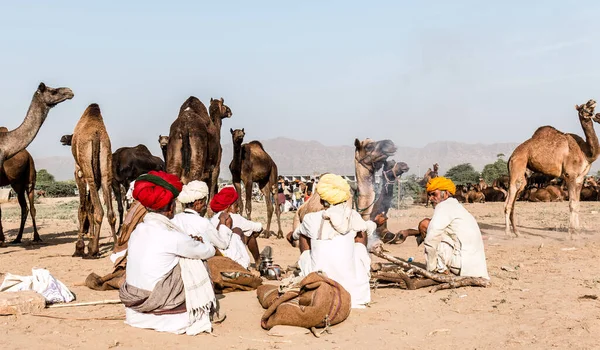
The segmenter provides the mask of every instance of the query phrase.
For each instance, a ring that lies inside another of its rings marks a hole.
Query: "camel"
[[[222,121],[226,118],[230,118],[232,114],[231,110],[228,106],[224,104],[224,100],[221,96],[220,100],[211,98],[209,108],[209,114],[212,122],[217,130],[216,136],[217,138],[216,144],[218,149],[217,159],[211,162],[212,166],[211,177],[212,189],[209,191],[214,194],[218,192],[218,181],[220,170],[220,166],[222,157],[221,136]]]
[[[167,163],[167,148],[169,140],[169,136],[167,136],[159,135],[159,139],[158,140],[163,156],[163,160],[166,165]]]
[[[72,140],[72,151],[75,161],[75,179],[79,193],[80,200],[79,215],[79,229],[74,256],[89,258],[99,257],[99,245],[100,231],[104,213],[98,191],[102,189],[108,218],[115,245],[117,238],[115,228],[115,218],[113,210],[111,189],[112,179],[112,156],[110,140],[104,124],[99,106],[94,103],[88,106],[74,129]],[[92,236],[88,244],[88,253],[84,255],[84,246],[83,237],[89,226]]]
[[[209,201],[215,193],[218,184],[213,184],[213,179],[216,171],[218,181],[219,160],[221,147],[220,142],[220,134],[221,118],[231,117],[231,112],[227,106],[221,104],[214,116],[217,124],[212,121],[204,104],[197,97],[191,96],[182,104],[177,119],[171,124],[167,150],[167,162],[166,166],[167,172],[178,175],[184,184],[194,180],[205,181],[209,188]]]
[[[131,182],[141,175],[153,170],[165,170],[165,164],[162,159],[153,155],[145,145],[140,144],[134,147],[123,147],[116,150],[112,155],[112,181],[111,185],[113,190],[118,207],[119,217],[119,230],[120,232],[123,221],[124,207],[123,209],[122,189],[128,190]]]
[[[40,83],[36,91],[33,96],[31,103],[25,118],[19,127],[11,131],[4,131],[0,132],[0,169],[3,169],[3,163],[28,146],[36,136],[41,126],[47,117],[49,110],[64,101],[73,98],[74,95],[71,89],[65,87],[57,88],[47,87],[44,83]]]
[[[396,152],[397,148],[391,140],[374,141],[368,138],[362,141],[355,139],[355,173],[357,181],[357,193],[355,193],[355,206],[358,213],[362,216],[364,220],[369,220],[375,201],[376,201],[374,187],[375,173],[382,168],[387,158]]]
[[[34,234],[33,242],[41,242],[35,221],[36,211],[34,204],[34,191],[36,180],[36,171],[33,159],[26,149],[20,151],[12,157],[4,161],[3,166],[0,172],[0,186],[5,186],[10,185],[17,195],[18,200],[21,210],[21,220],[17,237],[10,243],[15,244],[21,243],[23,233],[26,220],[29,212],[31,213],[32,222]],[[5,240],[1,220],[1,208],[0,210],[0,244],[4,244]],[[9,131],[4,127],[0,127],[0,133]],[[29,202],[29,209],[27,205],[26,195]]]
[[[492,187],[488,187],[481,191],[485,197],[486,202],[502,202],[506,199],[505,193],[499,190]]]
[[[232,176],[232,181],[236,190],[240,194],[238,201],[240,212],[243,213],[244,208],[244,204],[241,198],[241,182],[244,182],[246,216],[250,221],[252,209],[252,193],[253,183],[257,182],[264,197],[267,209],[267,225],[265,233],[267,237],[271,235],[270,227],[273,211],[275,211],[278,227],[277,238],[283,238],[283,232],[281,228],[280,217],[281,213],[278,205],[274,205],[273,201],[273,197],[276,193],[278,173],[277,166],[270,156],[264,149],[262,144],[257,141],[252,141],[248,143],[242,144],[245,134],[244,129],[229,129],[232,135],[233,145],[233,158],[229,166]]]
[[[584,178],[591,166],[592,162],[598,158],[600,151],[600,145],[593,126],[594,122],[600,123],[600,116],[593,113],[597,103],[593,100],[589,100],[586,104],[576,105],[575,108],[578,112],[579,121],[586,137],[585,142],[580,136],[569,133],[565,134],[550,126],[543,126],[537,129],[531,137],[515,149],[508,162],[510,185],[504,208],[505,218],[505,234],[510,235],[512,229],[515,236],[519,235],[514,218],[514,205],[519,193],[524,190],[527,183],[525,175],[526,171],[539,172],[554,177],[561,177],[566,182],[568,190],[570,215],[568,238],[572,239],[574,233],[578,233],[580,228],[579,220],[580,194]]]
[[[434,178],[438,176],[439,165],[440,164],[437,163],[433,164],[433,171],[430,167],[428,169],[419,183],[421,186],[426,187],[426,186],[430,179]],[[423,193],[424,203],[425,201],[425,207],[429,207],[430,202],[427,193]]]
[[[481,191],[479,185],[480,184],[478,184],[474,185],[468,186],[468,190],[467,192],[466,199],[468,203],[485,203],[485,196]]]

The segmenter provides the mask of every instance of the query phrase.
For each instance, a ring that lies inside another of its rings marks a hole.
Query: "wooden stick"
[[[80,321],[99,320],[125,320],[125,316],[113,316],[99,317],[83,318],[79,318],[65,317],[49,315],[36,314],[32,314],[32,316],[48,318],[64,320],[76,320]]]
[[[48,305],[47,308],[58,308],[67,307],[88,306],[96,305],[111,304],[120,304],[123,302],[122,301],[118,299],[116,300],[108,300],[96,301],[88,302],[74,303],[54,304]]]
[[[438,286],[433,288],[432,292],[439,290],[471,285],[476,286],[487,287],[491,285],[490,281],[484,278],[478,277],[460,277],[435,273],[430,272],[426,270],[401,260],[391,255],[384,253],[381,248],[371,251],[371,253],[379,257],[396,264],[406,269],[410,269],[417,274],[443,284],[447,284],[442,287]]]

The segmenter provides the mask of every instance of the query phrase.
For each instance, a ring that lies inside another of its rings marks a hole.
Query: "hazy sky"
[[[420,147],[430,142],[447,140],[471,143],[523,142],[538,126],[550,124],[564,131],[582,134],[573,104],[600,98],[600,3],[593,1],[566,2],[562,1],[456,1],[390,2],[312,1],[292,2],[270,1],[185,2],[165,1],[104,1],[92,3],[77,1],[3,1],[0,12],[0,117],[10,130],[20,125],[38,83],[72,88],[76,97],[54,108],[29,149],[34,156],[70,155],[70,150],[59,143],[60,136],[71,132],[88,103],[99,103],[114,149],[144,143],[158,155],[158,134],[167,134],[182,102],[192,94],[207,104],[211,97],[224,97],[234,116],[223,124],[223,143],[231,142],[229,128],[245,128],[247,140],[283,137],[319,141],[328,145],[352,145],[354,138],[392,139],[399,145]]]

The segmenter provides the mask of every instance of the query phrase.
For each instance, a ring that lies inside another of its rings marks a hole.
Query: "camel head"
[[[596,106],[596,101],[592,99],[587,102],[587,103],[580,105],[575,105],[575,108],[578,112],[579,117],[580,121],[589,120],[593,120],[599,123],[600,123],[600,116],[596,115],[595,117],[594,112],[594,110]]]
[[[169,140],[169,136],[165,136],[159,135],[158,141],[161,148],[161,149],[167,147]]]
[[[355,139],[355,161],[374,172],[380,169],[388,157],[394,155],[397,149],[394,143],[390,140],[374,141],[368,138],[362,141]]]
[[[72,144],[72,134],[67,134],[69,135],[63,135],[60,140],[61,144],[65,146],[71,146]]]
[[[227,118],[229,118],[232,116],[232,112],[230,108],[226,105],[224,104],[224,100],[222,97],[219,99],[215,99],[211,98],[209,109],[209,113],[211,117],[219,115],[221,119]]]
[[[71,89],[65,87],[57,88],[53,88],[46,86],[42,81],[39,85],[35,95],[49,108],[51,108],[64,101],[75,97]]]
[[[233,144],[241,145],[243,142],[244,137],[245,135],[244,128],[240,129],[236,129],[234,130],[230,128],[230,131],[232,135]]]
[[[394,181],[402,175],[402,174],[407,172],[410,168],[406,163],[402,162],[397,162],[392,159],[388,159],[385,163],[383,167],[384,177],[389,181]]]
[[[437,173],[439,168],[439,164],[438,163],[434,163],[436,164],[433,164],[433,171]]]

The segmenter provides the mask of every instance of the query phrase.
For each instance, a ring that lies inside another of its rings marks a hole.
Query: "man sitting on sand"
[[[201,238],[204,243],[211,244],[219,250],[224,251],[229,247],[231,239],[232,233],[231,229],[227,226],[227,221],[231,222],[231,218],[228,214],[220,215],[216,228],[210,220],[204,217],[207,210],[207,198],[209,191],[207,184],[205,182],[194,180],[185,185],[177,198],[185,207],[184,211],[174,216],[172,222],[183,230],[187,234],[197,239]]]
[[[257,270],[260,263],[260,255],[257,240],[258,236],[262,230],[262,224],[259,222],[250,221],[238,214],[239,208],[237,202],[238,198],[238,194],[233,186],[226,186],[219,191],[212,199],[210,203],[211,210],[216,214],[211,219],[212,224],[217,227],[220,221],[230,215],[232,222],[232,232],[236,235],[233,235],[228,249],[224,250],[222,253],[247,269],[250,264],[250,259],[244,245],[247,245],[254,259]]]
[[[210,314],[216,309],[215,295],[206,269],[201,259],[207,259],[215,254],[214,246],[193,239],[170,221],[175,211],[176,205],[175,199],[179,195],[182,185],[177,176],[160,171],[152,171],[139,177],[135,184],[133,195],[148,211],[143,220],[132,232],[128,244],[128,260],[126,270],[126,280],[119,291],[119,296],[125,307],[127,324],[140,328],[147,328],[171,333],[195,335],[201,332],[211,332]]]
[[[314,271],[323,271],[330,278],[341,284],[351,294],[352,308],[360,308],[370,301],[370,288],[369,284],[371,260],[366,247],[367,243],[367,236],[372,234],[378,225],[374,222],[363,220],[361,216],[346,203],[350,196],[350,185],[340,176],[332,174],[326,174],[321,177],[316,189],[317,194],[321,197],[321,202],[326,209],[305,215],[301,224],[288,238],[293,241],[298,240],[301,252],[298,264],[301,270],[301,275],[305,276]],[[383,216],[378,216],[377,221],[381,220]]]
[[[435,177],[428,182],[426,188],[427,194],[435,209],[431,219],[426,218],[420,222],[418,230],[406,230],[406,235],[416,235],[419,244],[423,241],[425,248],[427,270],[439,273],[452,273],[459,276],[481,277],[489,279],[483,242],[480,230],[476,220],[453,196],[456,189],[452,180],[444,177]]]

